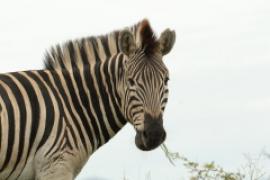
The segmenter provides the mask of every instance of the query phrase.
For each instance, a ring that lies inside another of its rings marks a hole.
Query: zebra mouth
[[[137,128],[137,133],[135,139],[135,143],[137,147],[141,150],[145,151],[149,151],[154,149],[158,147],[159,145],[163,143],[166,137],[166,133],[163,126],[163,122],[162,115],[155,117],[154,117],[147,113],[145,113],[144,118],[144,122],[143,120],[144,125],[142,130],[138,130]]]
[[[135,139],[135,143],[138,148],[143,151],[148,151],[152,150],[156,148],[163,143],[166,138],[166,132],[163,130],[158,133],[151,136],[149,136],[149,133],[145,132],[137,132]]]

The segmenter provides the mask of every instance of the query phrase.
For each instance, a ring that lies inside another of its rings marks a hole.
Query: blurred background
[[[105,34],[113,30],[132,25],[145,18],[149,19],[158,36],[166,28],[175,29],[177,36],[176,43],[172,52],[163,59],[170,70],[170,96],[164,119],[167,132],[166,146],[171,150],[198,162],[209,162],[214,161],[226,169],[235,170],[242,166],[246,158],[242,155],[246,153],[257,155],[263,150],[270,152],[270,1],[264,0],[180,0],[152,1],[136,0],[132,1],[122,0],[107,1],[103,0],[96,1],[76,0],[48,0],[44,1],[30,0],[12,0],[6,1],[0,0],[0,73],[43,68],[43,56],[46,49],[55,44],[66,40],[85,36]],[[118,180],[126,177],[130,180],[144,180],[146,175],[150,173],[153,180],[172,180],[185,179],[187,173],[180,162],[176,162],[176,167],[172,166],[160,148],[150,152],[142,152],[135,147],[134,140],[135,132],[131,126],[127,125],[114,138],[95,153],[76,180]],[[270,171],[270,165],[269,160],[262,163],[266,171]]]

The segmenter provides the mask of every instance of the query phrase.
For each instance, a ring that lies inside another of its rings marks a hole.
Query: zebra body
[[[125,62],[130,60],[129,51],[136,48],[132,47],[129,40],[130,34],[136,40],[139,24],[129,30],[117,31],[104,36],[85,38],[67,42],[62,46],[58,45],[47,54],[45,70],[37,70],[0,74],[0,179],[38,180],[49,179],[61,179],[70,180],[75,178],[92,153],[112,138],[127,122],[131,122],[138,131],[143,127],[142,123],[136,126],[135,120],[132,119],[136,108],[130,109],[132,102],[127,102],[128,97],[127,93],[129,88],[125,86],[126,79],[124,73]],[[159,68],[163,73],[167,68]],[[133,56],[141,57],[142,53]],[[144,22],[145,26],[149,26],[148,22]],[[153,112],[149,109],[149,115]],[[162,101],[167,101],[165,97]],[[130,112],[134,113],[129,116]]]

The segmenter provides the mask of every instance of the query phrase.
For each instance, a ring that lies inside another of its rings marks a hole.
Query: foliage
[[[161,147],[166,157],[173,166],[176,166],[175,162],[180,161],[185,168],[189,173],[189,180],[270,180],[270,174],[267,174],[262,165],[261,162],[264,158],[270,159],[270,154],[265,152],[260,153],[258,157],[254,157],[249,154],[244,154],[246,162],[238,171],[234,172],[227,171],[223,168],[214,162],[215,161],[201,164],[197,162],[191,160],[181,155],[177,152],[171,152],[165,144],[162,144]],[[145,177],[145,180],[152,180],[151,176],[151,172],[148,172]],[[125,175],[123,180],[129,180]]]
[[[226,171],[221,167],[217,165],[213,162],[202,164],[192,161],[187,158],[183,156],[180,156],[179,153],[174,153],[170,152],[165,144],[161,144],[163,145],[161,147],[165,154],[165,155],[168,159],[172,165],[175,165],[174,160],[178,160],[182,161],[183,165],[190,173],[191,174],[189,179],[192,180],[242,180],[245,176],[238,172],[228,172]]]
[[[190,175],[189,179],[192,180],[246,180],[244,179],[251,180],[259,180],[266,179],[267,175],[262,166],[260,163],[263,158],[263,157],[268,156],[270,157],[270,155],[266,153],[262,153],[257,157],[255,158],[248,154],[245,154],[244,156],[246,160],[246,164],[241,167],[241,170],[234,172],[230,172],[225,170],[214,162],[204,163],[205,164],[200,164],[197,162],[192,161],[187,158],[183,156],[180,156],[179,153],[174,153],[170,152],[166,145],[162,143],[161,147],[170,163],[175,166],[175,165],[174,161],[179,160],[180,160],[185,168],[189,171]]]

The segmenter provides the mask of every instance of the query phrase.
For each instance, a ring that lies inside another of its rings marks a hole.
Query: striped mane
[[[88,65],[91,60],[87,57],[95,57],[96,59],[105,60],[103,59],[119,52],[119,48],[117,42],[119,31],[115,31],[103,36],[94,36],[78,39],[67,41],[62,44],[58,44],[50,49],[50,50],[46,52],[44,61],[45,69],[62,69],[79,68],[84,65]]]
[[[120,52],[119,48],[118,43],[119,34],[124,30],[129,29],[132,33],[139,48],[141,48],[145,53],[147,55],[153,54],[157,49],[159,45],[156,37],[150,25],[149,21],[146,19],[130,27],[126,28],[122,30],[114,31],[105,35],[101,36],[94,36],[68,41],[62,44],[59,44],[51,48],[50,50],[46,52],[44,61],[45,69],[53,70],[58,69],[76,69],[89,64],[91,60],[91,57],[97,60],[103,61],[107,58],[111,56]]]

